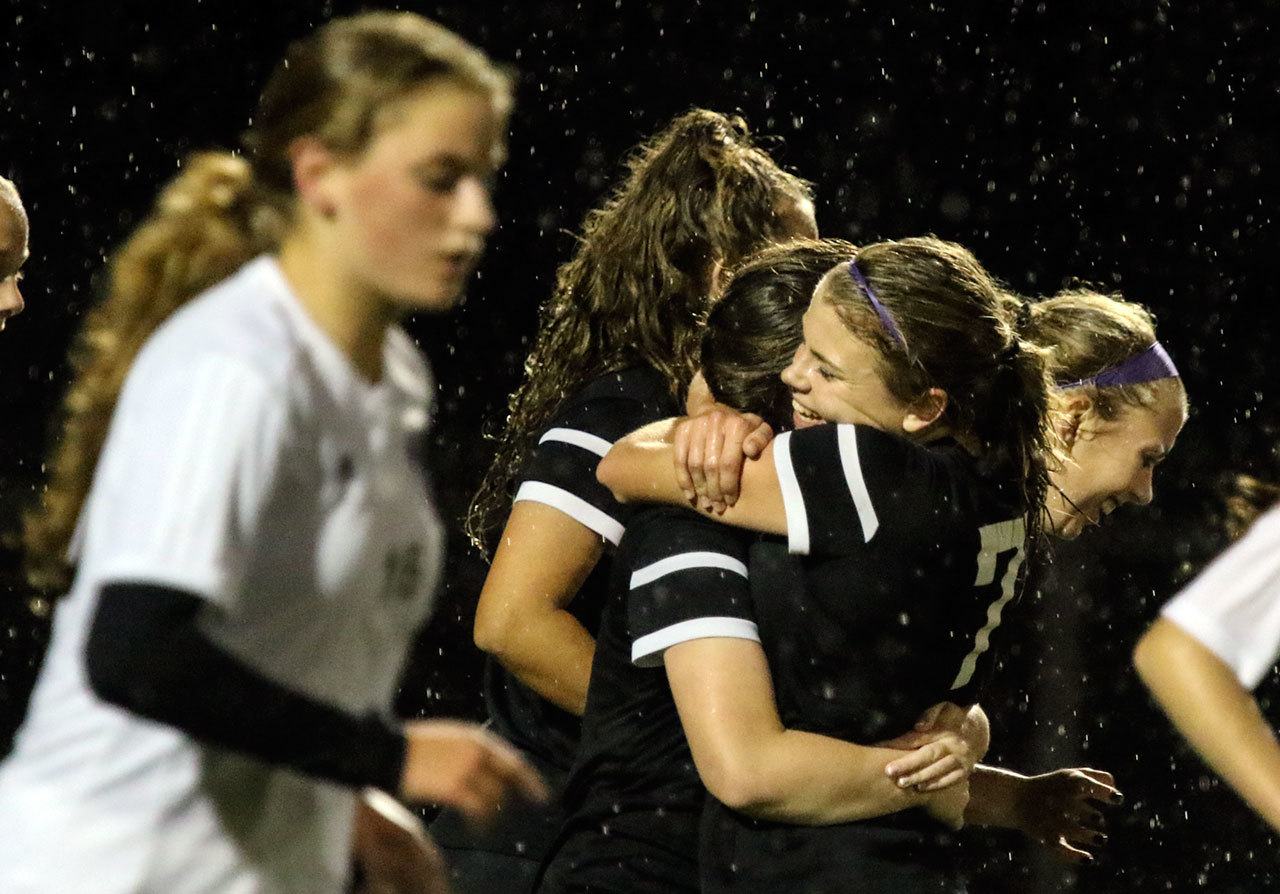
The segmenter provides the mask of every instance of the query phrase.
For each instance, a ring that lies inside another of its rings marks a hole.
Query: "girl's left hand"
[[[1030,777],[1020,784],[1014,812],[1015,827],[1031,838],[1049,847],[1059,858],[1072,862],[1088,862],[1094,859],[1094,850],[1106,843],[1105,818],[1100,807],[1121,805],[1123,798],[1111,773],[1087,768],[1066,768]]]
[[[353,854],[363,873],[363,881],[355,894],[449,894],[445,862],[438,849],[425,831],[420,820],[391,796],[377,790],[366,790],[359,799],[354,823]]]

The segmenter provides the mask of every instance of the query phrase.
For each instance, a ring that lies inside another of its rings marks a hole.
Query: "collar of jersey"
[[[246,265],[245,272],[260,279],[294,322],[295,329],[304,343],[327,387],[341,404],[351,400],[365,406],[383,403],[391,398],[392,378],[388,370],[379,382],[373,383],[360,373],[347,357],[308,313],[288,282],[276,258],[270,255],[262,255]],[[388,346],[384,341],[383,352],[385,360],[390,360]]]

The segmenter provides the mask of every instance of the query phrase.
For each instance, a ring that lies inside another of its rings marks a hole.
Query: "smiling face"
[[[893,396],[881,375],[878,349],[850,332],[832,303],[819,293],[812,300],[802,319],[803,339],[791,363],[781,374],[783,382],[791,389],[794,425],[799,428],[830,422],[858,423],[888,431],[901,431],[912,407]]]
[[[1124,504],[1149,504],[1153,498],[1154,469],[1172,449],[1186,420],[1186,395],[1179,380],[1169,379],[1155,385],[1155,400],[1148,406],[1122,405],[1112,419],[1104,419],[1082,389],[1063,394],[1057,428],[1068,453],[1062,468],[1052,472],[1047,504],[1050,527],[1056,536],[1074,540],[1087,526],[1099,524],[1111,511]]]
[[[358,156],[334,165],[326,191],[329,200],[330,244],[345,255],[344,262],[354,279],[391,302],[411,310],[443,310],[452,306],[477,263],[496,220],[490,200],[491,181],[502,156],[501,128],[504,120],[488,95],[441,78],[399,100],[381,115],[374,137]]]

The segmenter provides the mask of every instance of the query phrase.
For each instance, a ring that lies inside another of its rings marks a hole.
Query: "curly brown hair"
[[[28,577],[34,587],[50,592],[64,588],[68,581],[68,551],[123,382],[138,351],[159,325],[190,299],[232,274],[254,255],[276,250],[292,216],[293,192],[288,155],[289,145],[301,135],[315,135],[336,152],[356,154],[368,144],[379,112],[407,93],[440,77],[490,96],[500,115],[510,107],[511,78],[476,48],[439,25],[415,14],[382,12],[336,19],[291,46],[265,86],[252,127],[243,139],[252,161],[224,152],[201,152],[186,160],[180,174],[163,189],[151,213],[111,259],[105,297],[89,312],[72,350],[72,378],[48,461],[48,481],[39,506],[26,514],[23,533]]]
[[[522,468],[533,438],[547,423],[567,395],[596,377],[632,366],[646,365],[664,375],[679,401],[695,369],[701,323],[705,315],[714,264],[732,266],[785,231],[785,202],[810,200],[809,184],[783,170],[755,143],[743,118],[696,108],[680,116],[636,150],[627,163],[627,176],[605,204],[587,214],[574,256],[558,269],[554,293],[541,309],[538,335],[524,368],[524,381],[510,399],[507,419],[492,462],[467,512],[466,533],[483,552],[510,505],[512,484]]]

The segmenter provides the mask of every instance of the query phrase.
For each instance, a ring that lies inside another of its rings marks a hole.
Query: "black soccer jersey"
[[[765,541],[752,545],[749,564],[754,608],[784,725],[868,745],[908,731],[925,708],[942,701],[973,703],[991,662],[991,637],[1014,594],[1025,549],[1025,513],[1012,485],[980,475],[971,456],[951,442],[925,446],[873,429],[850,425],[822,425],[782,435],[775,441],[774,456],[787,517],[787,543]],[[823,894],[864,889],[869,891],[955,891],[948,835],[919,809],[863,822],[811,828],[754,821],[710,800],[701,841],[704,892],[769,892],[785,889]]]
[[[515,501],[528,500],[551,505],[569,515],[617,546],[634,508],[615,502],[610,491],[596,480],[596,466],[615,440],[649,423],[679,413],[663,377],[650,368],[637,367],[600,377],[566,400],[540,437],[523,471]],[[544,763],[566,771],[570,768],[579,735],[579,719],[528,689],[491,657],[485,667],[485,696],[493,729]],[[608,588],[610,557],[607,553],[577,593],[568,610],[594,635]]]
[[[662,663],[664,650],[683,641],[717,637],[759,639],[750,608],[746,547],[749,536],[681,509],[651,508],[632,519],[614,565],[609,599],[604,611],[594,661],[580,748],[565,793],[569,815],[559,852],[550,864],[547,890],[579,890],[570,884],[596,884],[600,890],[645,890],[643,876],[655,877],[653,866],[663,866],[665,891],[681,878],[681,887],[696,891],[697,826],[705,795],[687,744]],[[620,882],[630,870],[636,876],[633,883]]]
[[[785,724],[867,745],[906,732],[925,709],[938,702],[973,703],[991,665],[991,638],[1015,592],[1026,545],[1025,511],[1012,484],[980,475],[970,454],[951,442],[925,447],[875,429],[850,425],[824,425],[781,435],[775,443],[775,460],[787,512],[789,557],[767,543],[754,547],[752,591]]]

